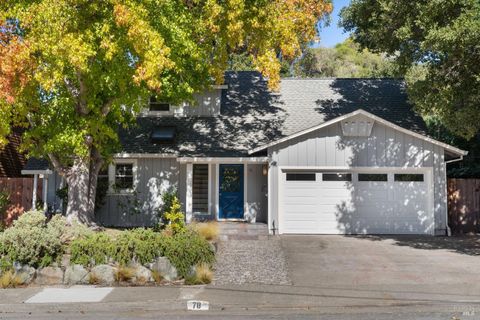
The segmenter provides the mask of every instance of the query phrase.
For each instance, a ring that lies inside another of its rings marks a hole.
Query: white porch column
[[[187,163],[186,168],[186,205],[185,203],[186,209],[186,222],[189,223],[192,221],[193,217],[193,164],[191,163]]]
[[[47,199],[48,195],[48,175],[44,174],[43,177],[43,209],[45,212],[48,208],[48,203]]]
[[[33,190],[32,199],[32,210],[34,210],[36,209],[37,195],[38,177],[38,174],[34,174]]]
[[[253,223],[256,221],[255,220],[250,214],[250,212],[248,202],[248,165],[246,162],[244,165],[244,212],[244,219],[248,222]]]
[[[274,169],[272,164],[269,160],[268,166],[267,181],[267,213],[268,217],[267,218],[268,232],[269,234],[273,234],[272,217],[273,212],[272,208],[273,204],[273,196],[272,192],[273,180],[273,175]],[[277,220],[275,227],[279,226],[278,225],[278,222]]]

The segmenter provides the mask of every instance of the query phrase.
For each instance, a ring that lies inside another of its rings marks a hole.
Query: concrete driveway
[[[285,252],[290,278],[294,286],[326,289],[330,288],[380,291],[386,294],[405,293],[427,293],[461,295],[464,299],[480,301],[480,242],[477,238],[390,236],[282,236],[282,246]]]

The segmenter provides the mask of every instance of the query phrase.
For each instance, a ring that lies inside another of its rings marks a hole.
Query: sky
[[[344,33],[342,28],[338,28],[339,14],[341,9],[349,4],[351,0],[333,0],[333,11],[331,15],[331,21],[329,26],[327,27],[320,28],[320,43],[313,46],[332,47],[336,45],[336,44],[344,41],[348,36],[348,34]]]

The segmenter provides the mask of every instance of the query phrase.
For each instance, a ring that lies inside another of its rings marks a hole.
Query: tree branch
[[[66,167],[62,165],[58,158],[54,154],[50,153],[49,152],[48,156],[54,167],[60,175],[64,176],[65,177],[68,175],[69,171]]]
[[[101,112],[102,116],[107,116],[110,111],[111,107],[113,104],[114,99],[113,98],[111,99],[104,104],[101,110]]]
[[[86,93],[87,89],[84,82],[83,78],[80,72],[76,71],[77,80],[79,85],[78,97],[77,106],[77,112],[81,115],[88,115],[89,112],[87,108],[87,104]]]

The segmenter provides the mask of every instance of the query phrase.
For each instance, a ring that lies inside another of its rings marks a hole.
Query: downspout
[[[451,235],[451,228],[449,227],[448,220],[448,180],[447,178],[447,182],[446,186],[447,190],[446,189],[447,201],[447,208],[446,223],[446,232],[448,237],[452,236]],[[462,155],[458,158],[446,161],[445,162],[446,165],[450,163],[461,161],[462,161],[464,156]]]

